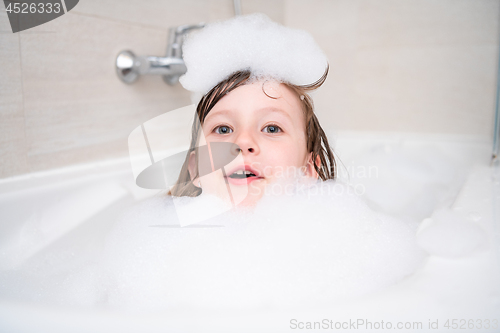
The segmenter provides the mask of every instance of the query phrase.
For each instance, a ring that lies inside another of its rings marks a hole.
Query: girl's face
[[[296,174],[301,170],[307,175],[318,178],[311,161],[311,154],[307,152],[307,143],[305,131],[305,119],[300,99],[287,86],[271,81],[258,81],[251,84],[241,86],[235,89],[222,98],[208,114],[202,126],[206,142],[229,142],[237,144],[241,150],[237,158],[223,168],[225,172],[195,180],[194,185],[200,184],[203,191],[220,196],[229,188],[232,196],[239,199],[232,201],[244,205],[252,205],[264,194],[266,186],[280,178]],[[190,172],[194,175],[194,155],[190,162]]]

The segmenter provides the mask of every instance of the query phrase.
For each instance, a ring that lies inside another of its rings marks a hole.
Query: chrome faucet
[[[201,23],[196,25],[185,25],[174,27],[169,29],[169,42],[167,48],[167,53],[165,57],[149,56],[136,56],[132,51],[126,50],[119,53],[116,59],[116,71],[121,81],[130,84],[136,81],[140,75],[162,75],[164,81],[170,85],[175,85],[178,81],[180,76],[184,74],[187,70],[182,55],[182,45],[186,34],[192,30],[204,28],[205,24]]]

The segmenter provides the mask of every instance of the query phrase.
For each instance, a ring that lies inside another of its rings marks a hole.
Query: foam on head
[[[233,73],[239,70],[250,70],[253,76],[260,77],[272,77],[296,85],[306,85],[317,81],[324,73],[328,65],[327,58],[309,33],[301,30],[284,27],[272,21],[266,16],[262,14],[253,14],[246,16],[239,16],[229,20],[210,24],[201,31],[191,34],[184,43],[183,50],[183,55],[187,68],[187,73],[181,77],[180,81],[184,88],[193,92],[205,94],[218,83]]]

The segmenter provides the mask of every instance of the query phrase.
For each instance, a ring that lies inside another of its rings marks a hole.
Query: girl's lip
[[[260,173],[259,172],[248,165],[241,165],[231,169],[230,172],[227,172],[225,177],[230,184],[239,185],[246,185],[251,183],[251,182],[259,180],[264,179],[264,177],[260,177]],[[254,174],[255,175],[254,177],[238,178],[231,178],[230,175],[239,170],[243,170],[248,171]]]
[[[229,177],[225,177],[227,180],[227,182],[233,185],[247,185],[251,183],[252,182],[264,179],[265,178],[259,177],[250,177],[239,179],[237,179]]]
[[[260,172],[256,170],[249,165],[239,165],[234,167],[227,172],[227,176],[231,175],[235,172],[239,170],[241,170],[248,171],[256,175],[256,177],[260,177]]]

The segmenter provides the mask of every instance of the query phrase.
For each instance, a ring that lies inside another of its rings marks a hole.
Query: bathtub
[[[129,313],[98,308],[84,308],[49,302],[37,296],[37,291],[46,287],[33,276],[23,279],[17,272],[43,268],[61,272],[98,255],[104,244],[106,235],[119,215],[129,206],[155,195],[157,191],[138,188],[135,184],[128,158],[35,173],[0,180],[0,332],[9,332],[282,332],[307,330],[318,323],[317,330],[382,330],[390,328],[394,330],[449,331],[456,327],[462,331],[476,332],[480,326],[490,325],[489,331],[500,331],[500,261],[499,254],[500,174],[499,167],[490,165],[491,142],[475,137],[442,135],[333,132],[329,134],[335,143],[335,150],[343,165],[340,176],[363,189],[363,195],[372,208],[399,218],[425,221],[436,209],[449,208],[476,223],[487,234],[487,241],[478,248],[455,258],[430,253],[425,262],[415,273],[397,284],[383,290],[361,297],[340,301],[332,300],[332,305],[293,311],[174,311],[167,313]],[[372,166],[373,174],[356,176],[358,169]]]

